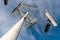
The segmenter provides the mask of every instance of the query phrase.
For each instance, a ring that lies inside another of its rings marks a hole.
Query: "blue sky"
[[[27,29],[26,26],[27,25],[26,22],[24,22],[23,27],[19,35],[17,40],[60,40],[60,0],[24,0],[23,3],[34,5],[37,5],[38,7],[39,8],[32,13],[31,14],[32,17],[34,17],[38,18],[38,23],[32,26],[31,28]],[[0,0],[0,37],[4,35],[15,23],[17,23],[20,18],[19,14],[16,14],[16,16],[13,16],[11,12],[12,12],[12,11],[17,5],[18,4],[23,0],[9,0],[9,2],[7,6],[4,5],[2,0]],[[45,33],[44,30],[45,26],[47,22],[47,19],[44,15],[46,9],[49,10],[52,15],[57,22],[58,24],[59,25],[55,28],[51,23],[51,26],[48,33]]]

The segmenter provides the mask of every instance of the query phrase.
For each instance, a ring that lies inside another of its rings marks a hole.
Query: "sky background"
[[[30,4],[30,5],[34,5],[38,6],[38,9],[37,9],[30,13],[30,16],[34,18],[37,18],[38,19],[38,23],[37,23],[29,28],[27,30],[26,26],[27,28],[27,24],[25,21],[22,27],[22,29],[19,35],[17,40],[60,40],[60,0],[24,0],[23,3]],[[18,14],[17,13],[14,17],[12,14],[12,10],[23,0],[9,0],[9,2],[7,6],[4,5],[2,0],[0,0],[0,37],[2,37],[14,24],[18,22],[19,19],[20,21],[20,15]],[[55,27],[51,24],[51,26],[47,34],[46,32],[45,34],[44,30],[45,26],[47,23],[47,18],[44,14],[46,9],[49,10],[50,13],[56,21],[58,25],[59,26]]]

